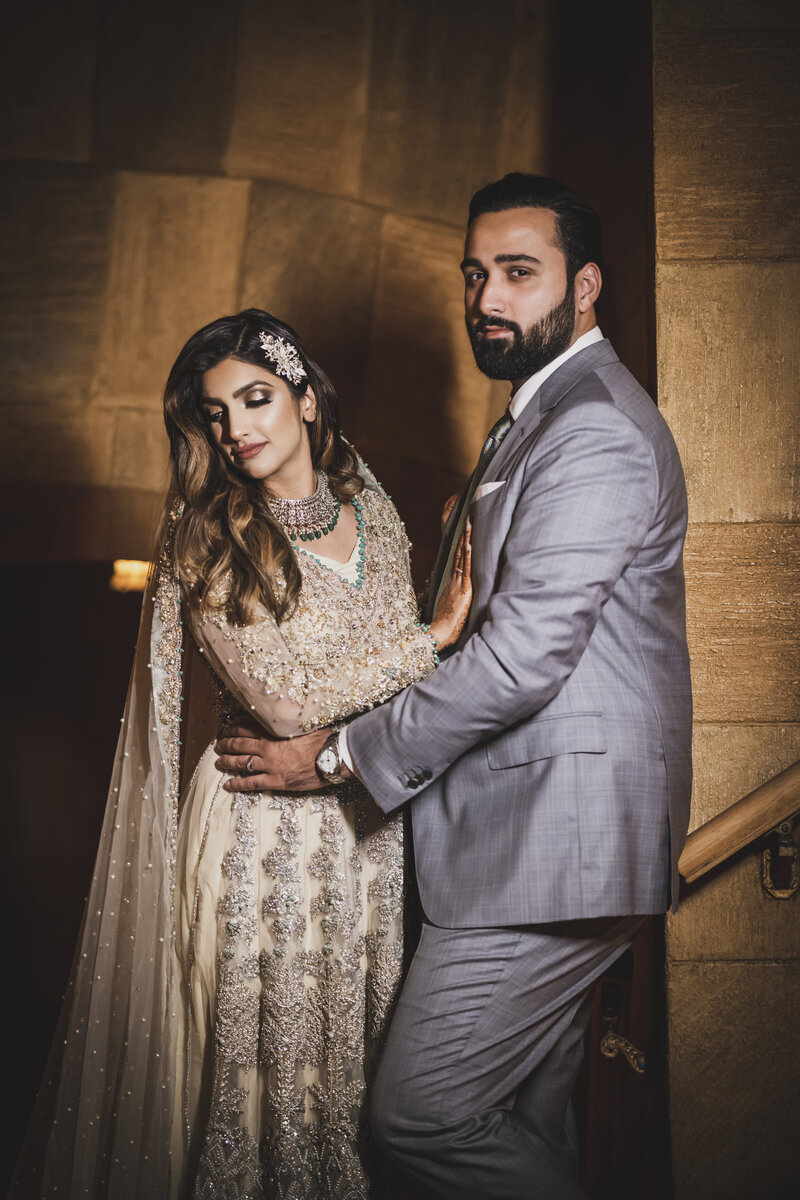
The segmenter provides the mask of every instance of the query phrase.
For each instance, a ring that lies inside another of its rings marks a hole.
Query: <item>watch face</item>
[[[317,761],[322,772],[329,774],[336,773],[339,763],[335,752],[332,748],[328,747],[322,750]]]

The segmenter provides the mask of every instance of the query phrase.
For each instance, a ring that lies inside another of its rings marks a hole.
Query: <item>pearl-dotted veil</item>
[[[176,994],[171,933],[179,782],[182,634],[179,587],[170,556],[171,517],[162,521],[157,562],[146,590],[135,659],[116,754],[94,873],[59,1025],[10,1192],[11,1197],[89,1197],[138,1200],[143,1196],[168,1197],[170,1192],[170,1146],[175,1105],[174,1050]]]
[[[155,565],[145,593],[137,647],[115,759],[94,872],[58,1028],[9,1194],[13,1200],[90,1197],[94,1200],[139,1200],[147,1195],[164,1200],[176,1191],[172,1176],[172,1150],[181,1140],[175,1125],[181,1081],[175,1077],[179,968],[173,950],[175,870],[178,816],[183,695],[183,643],[179,583],[172,559],[172,532],[181,508],[168,502],[161,524]],[[368,468],[359,460],[360,473],[368,489],[383,491]]]

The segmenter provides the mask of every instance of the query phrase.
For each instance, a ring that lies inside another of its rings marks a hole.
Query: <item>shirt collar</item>
[[[526,380],[514,394],[510,401],[508,411],[514,420],[518,419],[531,399],[549,376],[559,368],[571,357],[590,345],[603,340],[603,335],[599,327],[595,326],[577,339],[568,349]]]

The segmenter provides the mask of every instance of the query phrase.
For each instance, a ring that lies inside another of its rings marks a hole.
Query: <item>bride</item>
[[[279,739],[340,723],[434,670],[437,649],[455,642],[470,604],[468,540],[459,547],[457,569],[430,628],[419,623],[410,577],[406,533],[390,501],[341,434],[335,393],[292,329],[263,311],[254,309],[209,323],[186,343],[170,373],[164,397],[173,482],[148,592],[95,871],[60,1027],[12,1188],[12,1196],[334,1199],[382,1194],[377,1176],[371,1186],[365,1095],[402,972],[403,826],[381,814],[357,780],[321,783],[308,794],[231,793],[217,768],[213,740],[192,764],[194,704],[204,674],[214,689],[218,731],[242,718],[255,719]],[[181,797],[180,779],[195,767]]]

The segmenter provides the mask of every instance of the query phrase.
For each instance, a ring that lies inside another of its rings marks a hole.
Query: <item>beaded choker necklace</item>
[[[325,533],[333,532],[338,521],[342,503],[334,496],[326,475],[321,471],[317,476],[317,485],[315,491],[311,496],[298,499],[289,499],[278,497],[268,493],[267,501],[276,520],[283,525],[291,540],[309,541],[321,538]]]

